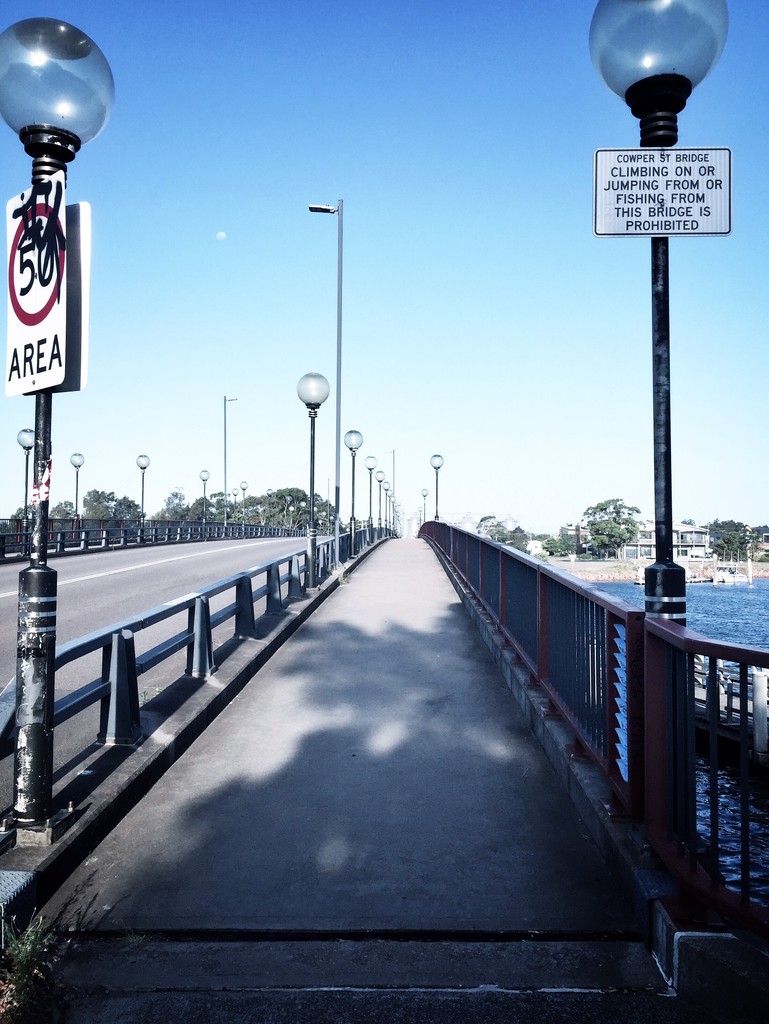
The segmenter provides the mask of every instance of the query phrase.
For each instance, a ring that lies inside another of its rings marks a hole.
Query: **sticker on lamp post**
[[[9,201],[7,206],[8,274],[8,333],[6,375],[6,395],[27,394],[55,387],[64,381],[66,360],[67,274],[65,187],[64,173],[60,171]]]

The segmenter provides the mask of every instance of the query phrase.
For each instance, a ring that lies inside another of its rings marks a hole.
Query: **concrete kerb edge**
[[[151,736],[135,747],[132,754],[89,793],[88,806],[72,827],[49,847],[15,846],[0,857],[0,869],[12,872],[33,872],[35,881],[35,906],[38,912],[66,879],[136,805],[270,659],[309,617],[339,586],[344,575],[349,575],[381,544],[390,538],[382,538],[341,566],[312,593],[306,594],[302,604],[289,605],[285,610],[286,622],[265,642],[246,640],[222,665],[163,725],[164,740],[158,741]],[[126,750],[119,747],[101,747],[100,752]],[[251,645],[258,645],[258,649],[249,654]]]
[[[502,642],[502,637],[493,622],[471,594],[441,550],[426,538],[473,622],[509,690],[525,714],[530,727],[560,779],[587,830],[609,868],[632,898],[636,924],[671,987],[687,1002],[714,1013],[722,1012],[729,1021],[765,1021],[769,996],[769,957],[760,949],[730,932],[691,932],[679,930],[664,904],[664,897],[676,895],[677,889],[674,879],[644,843],[642,826],[609,816],[606,806],[608,787],[598,767],[586,758],[575,758],[568,750],[575,737],[563,720],[547,716],[549,702],[540,689],[530,685],[529,673]],[[739,1002],[741,1016],[733,1016]]]

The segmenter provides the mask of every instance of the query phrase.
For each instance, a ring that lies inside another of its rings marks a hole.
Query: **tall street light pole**
[[[336,564],[339,565],[340,507],[341,445],[341,425],[342,329],[343,257],[343,200],[339,199],[336,207],[325,205],[311,204],[308,209],[312,213],[337,214],[338,219],[337,300],[336,380],[336,393],[335,397],[336,409],[335,436],[335,523],[334,527]]]
[[[438,521],[439,517],[439,489],[438,478],[440,469],[444,463],[443,456],[436,454],[430,458],[430,464],[435,471],[435,520]]]
[[[32,162],[32,189],[20,195],[19,226],[9,262],[9,299],[20,323],[35,317],[29,343],[38,345],[38,363],[44,338],[55,346],[57,335],[47,338],[54,316],[43,310],[63,306],[65,279],[66,169],[81,147],[99,134],[109,119],[114,99],[114,83],[110,67],[98,46],[78,28],[58,20],[34,17],[12,25],[0,35],[0,115],[20,139]],[[40,379],[18,380],[22,393],[35,392],[35,450],[32,530],[29,567],[20,573],[16,681],[16,715],[17,733],[14,766],[14,819],[21,830],[44,831],[52,815],[53,725],[57,596],[57,573],[46,564],[51,466],[51,418],[53,389],[66,386],[66,344],[55,375],[37,374]]]
[[[227,407],[229,402],[237,401],[237,398],[229,398],[225,395],[223,398],[223,501],[224,507],[223,516],[224,534],[226,537],[226,531],[228,515],[227,507],[228,503],[227,476]]]
[[[317,538],[317,529],[315,513],[315,423],[320,405],[326,401],[330,392],[330,387],[326,378],[318,373],[311,372],[302,376],[297,385],[297,395],[307,408],[310,422],[310,447],[309,458],[310,464],[309,497],[310,504],[307,531],[306,570],[306,585],[309,590],[316,586]]]
[[[634,116],[640,119],[640,147],[672,147],[678,141],[677,116],[684,108],[693,88],[709,73],[721,54],[728,30],[728,13],[725,0],[631,0],[599,0],[590,27],[590,48],[593,64],[610,89],[626,101]],[[645,569],[645,613],[684,624],[686,619],[686,590],[685,569],[674,562],[672,494],[669,291],[669,237],[651,237],[651,257],[655,542],[655,563]]]
[[[423,497],[422,518],[422,523],[426,522],[426,499],[429,493],[427,488],[423,488],[421,491],[421,496]]]

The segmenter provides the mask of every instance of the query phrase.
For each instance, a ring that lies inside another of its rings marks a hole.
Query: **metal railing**
[[[73,551],[101,550],[147,544],[148,545],[232,539],[303,536],[307,529],[232,522],[225,524],[218,522],[152,520],[141,521],[72,519],[68,520],[51,519],[48,530],[48,555],[55,555]],[[0,561],[10,557],[22,557],[29,552],[31,523],[20,520],[0,520]]]
[[[765,826],[757,826],[757,810],[751,797],[765,749],[768,711],[765,670],[769,669],[769,651],[711,641],[689,629],[646,616],[640,609],[609,596],[540,561],[491,540],[439,522],[427,522],[420,530],[442,553],[524,667],[531,682],[543,688],[553,709],[567,721],[577,744],[604,772],[614,810],[643,824],[650,842],[689,898],[761,933],[769,936],[769,858]],[[726,781],[725,759],[737,762]],[[735,758],[724,757],[724,741],[730,744]],[[734,786],[734,799],[725,798],[725,786]]]
[[[304,547],[214,583],[206,587],[57,647],[54,671],[100,651],[102,669],[98,677],[56,701],[54,709],[54,728],[99,702],[101,708],[98,741],[111,744],[134,744],[141,734],[138,678],[179,652],[186,652],[185,677],[206,678],[214,671],[213,630],[234,619],[234,638],[253,637],[256,625],[254,606],[264,599],[266,615],[274,615],[305,591],[307,576],[307,553]],[[13,678],[0,694],[0,760],[14,751],[16,688]],[[336,563],[334,537],[317,541],[315,577],[318,584],[328,577]],[[140,655],[136,653],[135,638],[145,630],[162,623],[176,623],[158,644]],[[356,532],[356,552],[387,535],[384,531],[368,531],[364,528]],[[340,535],[339,561],[343,566],[349,559],[350,533]],[[223,594],[231,594],[233,598],[216,611],[212,610],[211,601]]]

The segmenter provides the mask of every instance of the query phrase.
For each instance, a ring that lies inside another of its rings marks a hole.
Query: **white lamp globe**
[[[90,141],[102,131],[110,116],[114,100],[114,82],[110,68],[101,50],[84,32],[63,21],[47,18],[33,18],[15,23],[0,35],[0,115],[16,133],[33,126],[44,126],[72,133],[82,144]]]
[[[297,394],[301,401],[308,407],[317,407],[327,400],[330,392],[330,388],[328,380],[320,373],[311,372],[304,375],[299,381],[297,385]]]
[[[624,99],[628,88],[644,79],[659,75],[676,75],[687,78],[693,88],[706,77],[721,55],[728,31],[728,13],[726,0],[599,0],[592,19],[589,39],[590,53],[596,69],[611,90]]]

